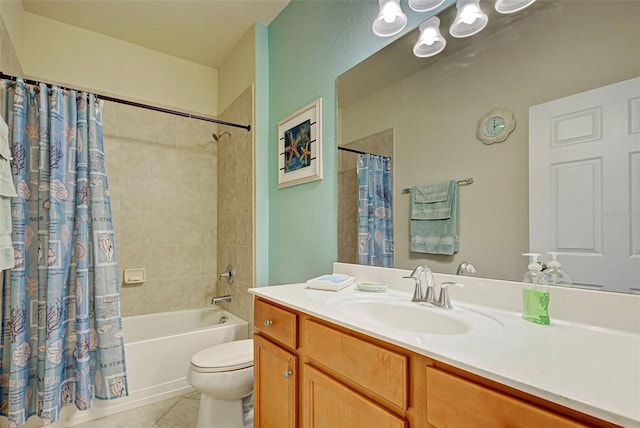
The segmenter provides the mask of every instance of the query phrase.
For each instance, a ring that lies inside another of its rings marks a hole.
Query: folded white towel
[[[12,232],[11,209],[11,197],[18,197],[13,181],[10,162],[11,158],[11,154],[8,137],[8,127],[5,121],[0,116],[0,271],[14,267],[14,250],[11,236]]]

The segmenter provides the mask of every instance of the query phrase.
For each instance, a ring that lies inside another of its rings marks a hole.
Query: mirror
[[[529,8],[512,15],[499,15],[493,9],[493,2],[482,1],[481,5],[489,17],[489,24],[481,33],[466,39],[453,39],[447,30],[455,14],[455,6],[439,14],[442,34],[448,40],[444,52],[430,58],[417,59],[411,51],[418,36],[417,29],[397,40],[338,78],[339,147],[347,147],[385,131],[392,134],[394,245],[395,267],[408,269],[424,263],[437,272],[454,273],[461,262],[470,261],[479,269],[475,276],[520,281],[528,263],[521,254],[529,250],[529,122],[529,107],[640,76],[640,1],[583,2],[585,1],[538,1]],[[409,195],[401,193],[403,188],[452,179],[462,180],[473,176],[475,183],[459,188],[460,224],[460,250],[453,257],[409,252]],[[495,108],[509,109],[515,115],[516,127],[505,142],[487,145],[476,139],[476,128],[481,117]],[[357,230],[339,226],[339,248],[348,248],[357,237]],[[358,254],[339,250],[340,261],[355,263]],[[348,223],[349,210],[341,206],[344,195],[339,197],[339,220]],[[339,151],[339,176],[344,168],[344,155]],[[638,280],[627,292],[640,292],[640,278]],[[640,215],[630,210],[630,221],[637,222]],[[346,187],[339,183],[342,194]]]

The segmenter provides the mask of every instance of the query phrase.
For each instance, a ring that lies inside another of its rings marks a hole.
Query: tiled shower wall
[[[358,186],[357,169],[358,155],[351,152],[339,150],[338,157],[338,261],[346,263],[358,263]],[[351,142],[341,146],[364,152],[393,158],[393,128]]]
[[[116,248],[120,273],[122,314],[127,316],[202,307],[208,304],[213,293],[216,279],[217,251],[217,147],[210,134],[216,130],[216,124],[152,111],[106,101],[103,110],[103,125],[105,153],[111,197],[113,219],[116,236]],[[124,268],[146,268],[147,281],[143,284],[130,286],[122,283]]]
[[[228,285],[224,279],[218,284],[217,291],[218,295],[230,294],[233,301],[221,305],[239,317],[252,323],[253,317],[253,297],[246,291],[255,285],[254,243],[255,239],[254,226],[255,201],[254,194],[255,166],[254,133],[243,129],[226,127],[221,125],[219,130],[232,132],[231,137],[222,137],[218,145],[218,273],[223,272],[227,264],[233,265],[236,275],[234,285]],[[253,108],[254,102],[253,87],[248,87],[220,116],[221,120],[242,124],[251,124],[253,130]]]

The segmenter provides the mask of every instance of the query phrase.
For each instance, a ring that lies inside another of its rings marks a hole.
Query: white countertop
[[[551,325],[543,326],[523,321],[519,312],[476,305],[452,298],[454,309],[448,314],[455,318],[469,321],[470,330],[464,334],[444,335],[401,330],[361,320],[355,313],[340,309],[340,300],[360,299],[393,301],[399,305],[425,305],[409,302],[411,295],[404,286],[381,293],[369,293],[358,291],[354,285],[337,292],[310,289],[303,283],[249,289],[251,293],[277,303],[415,352],[559,404],[625,427],[640,427],[640,333],[554,319]],[[443,309],[428,306],[426,310],[442,313]]]

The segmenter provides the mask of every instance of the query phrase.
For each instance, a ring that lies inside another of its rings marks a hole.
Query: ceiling
[[[223,62],[243,36],[255,22],[268,25],[291,0],[129,0],[125,1],[117,0],[22,0],[24,9],[28,12],[119,39],[179,58],[217,69]]]

